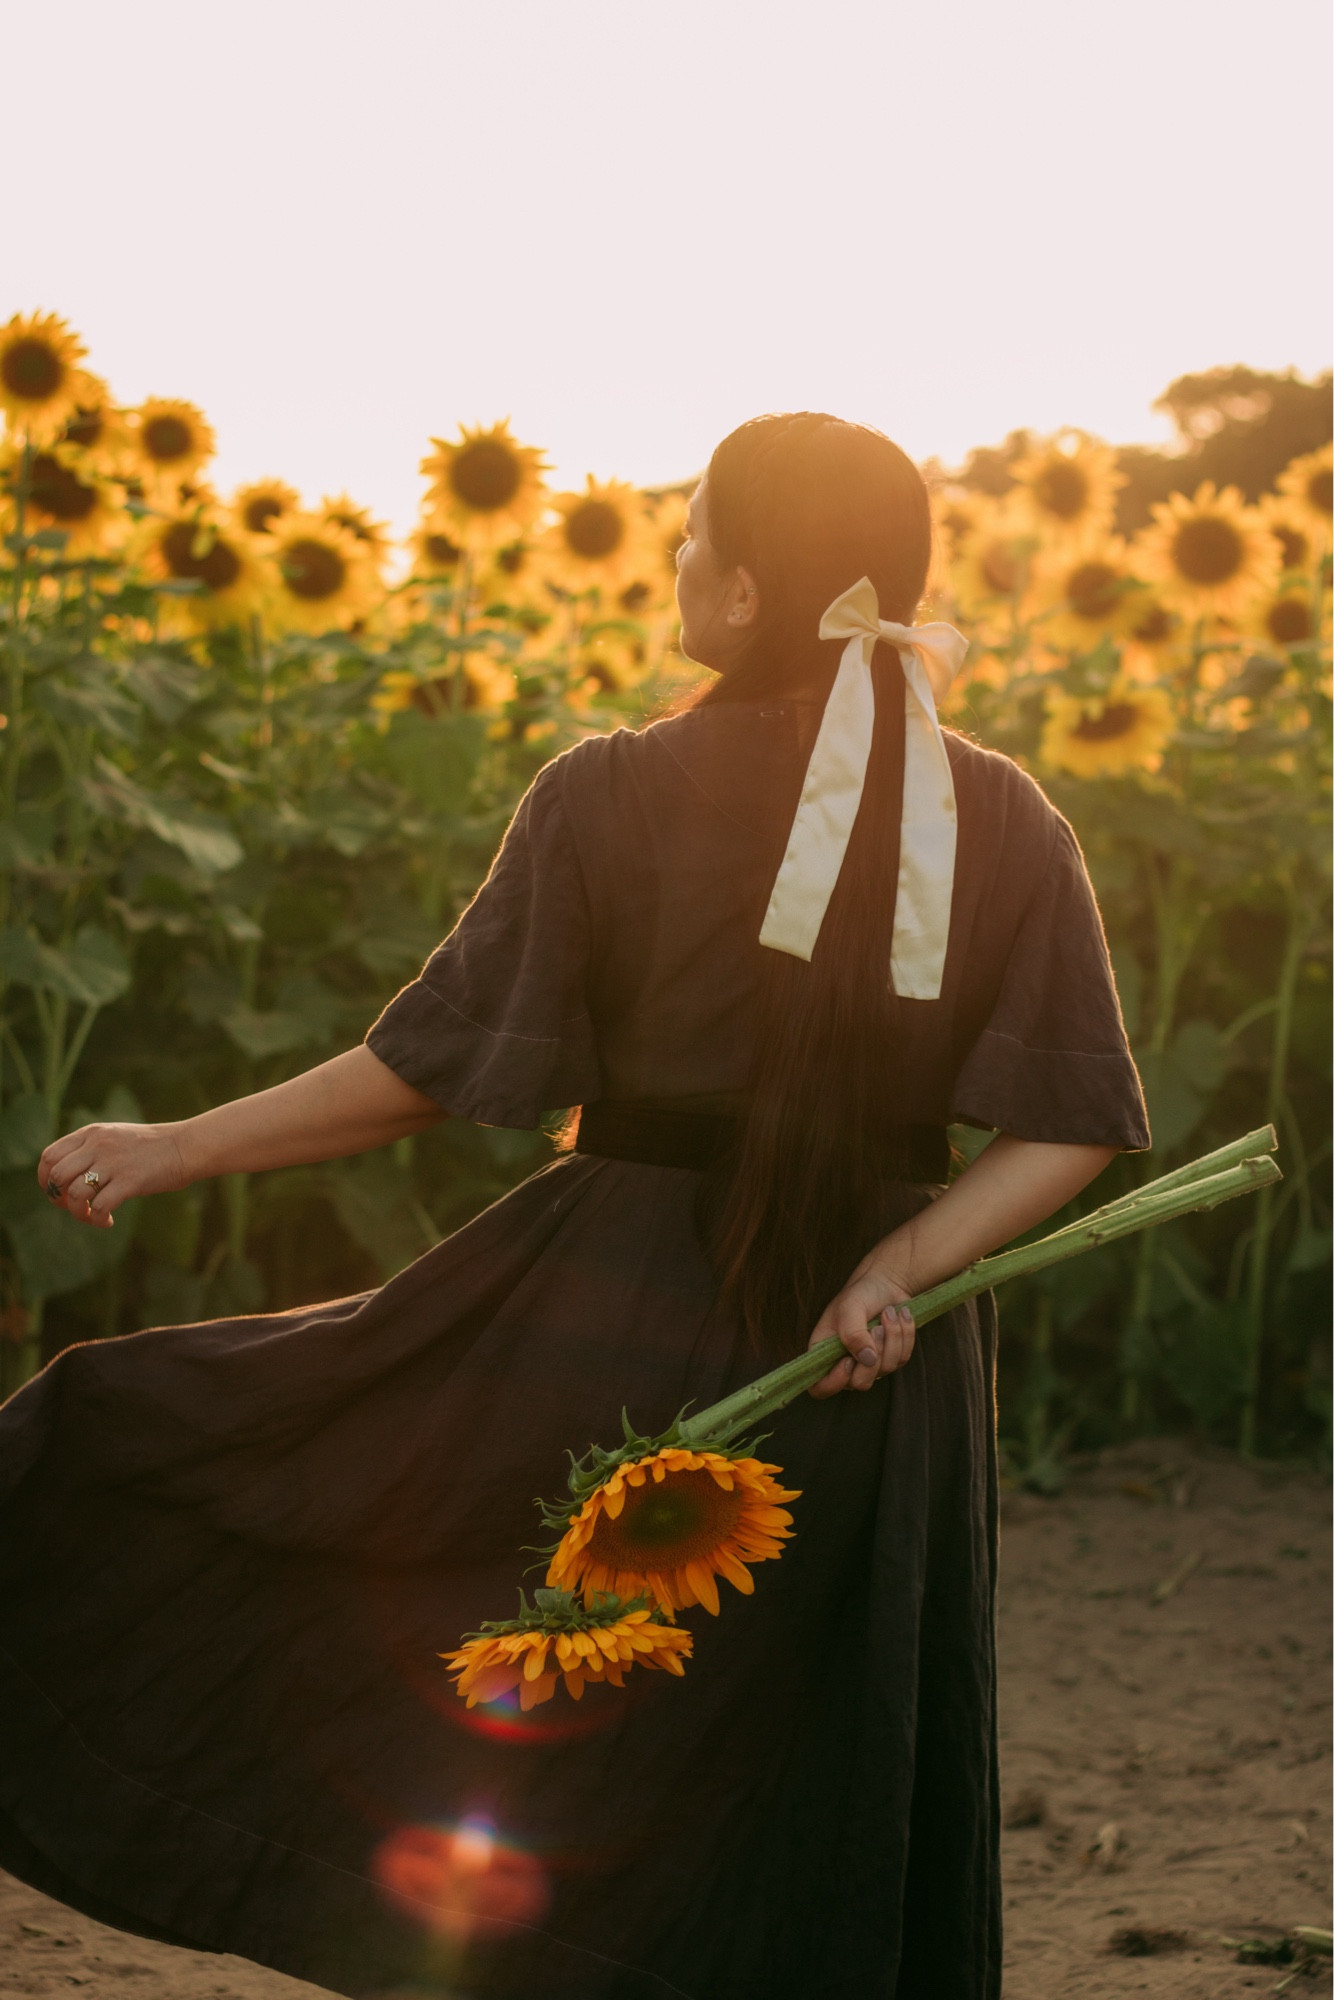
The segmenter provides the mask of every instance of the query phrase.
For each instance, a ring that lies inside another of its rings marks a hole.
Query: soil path
[[[1004,1508],[1002,1600],[1002,1766],[1006,1811],[1007,2000],[1244,1999],[1277,1991],[1288,1970],[1238,1962],[1221,1937],[1279,1939],[1293,1924],[1328,1925],[1329,1532],[1326,1484],[1302,1473],[1256,1471],[1164,1443],[1108,1454],[1079,1470],[1058,1499],[1008,1495]],[[0,1876],[0,1998],[77,1995],[103,2000],[312,2000],[319,1990],[232,1958],[178,1951],[112,1932]],[[1292,2000],[1329,1991],[1325,1965],[1285,1987]]]

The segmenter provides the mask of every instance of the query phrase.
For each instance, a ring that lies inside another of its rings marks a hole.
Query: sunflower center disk
[[[1129,734],[1136,726],[1138,714],[1134,707],[1125,703],[1113,703],[1106,706],[1098,716],[1086,716],[1073,728],[1072,735],[1085,742],[1109,741]]]
[[[1154,602],[1133,627],[1133,636],[1142,643],[1148,645],[1159,643],[1168,637],[1172,629],[1172,619],[1166,607]]]
[[[589,1555],[614,1570],[643,1571],[682,1567],[689,1562],[707,1559],[730,1535],[743,1513],[745,1502],[740,1490],[723,1490],[707,1470],[668,1471],[661,1482],[647,1482],[641,1487],[628,1489],[624,1507],[615,1521],[601,1513],[589,1545]]]
[[[70,522],[85,520],[97,504],[97,490],[85,484],[50,454],[38,454],[31,463],[30,488],[33,504],[44,513],[56,520]]]
[[[574,553],[589,560],[598,560],[611,555],[619,546],[624,538],[625,524],[617,509],[605,501],[589,500],[572,509],[566,520],[565,530],[566,540]]]
[[[1011,551],[1002,544],[993,544],[984,551],[980,559],[981,570],[988,587],[998,594],[1011,594],[1016,589],[1018,581],[1018,566]]]
[[[1173,546],[1173,560],[1180,574],[1191,582],[1203,585],[1217,585],[1229,581],[1242,567],[1245,551],[1241,538],[1229,522],[1215,517],[1203,516],[1186,522],[1179,528]]]
[[[1280,524],[1273,531],[1281,549],[1284,568],[1288,570],[1299,570],[1305,563],[1308,552],[1308,538],[1298,530],[1286,524]]]
[[[150,420],[144,427],[142,434],[143,445],[148,456],[160,463],[170,463],[188,455],[194,442],[191,430],[184,421],[174,416],[160,416]]]
[[[306,600],[319,601],[335,595],[342,586],[346,575],[346,565],[336,550],[313,539],[299,538],[288,545],[283,554],[282,568],[287,586],[295,596]]]
[[[479,440],[460,449],[453,458],[449,470],[449,482],[457,498],[476,512],[494,512],[510,504],[518,492],[522,477],[522,466],[516,455],[502,444],[493,440]]]
[[[163,557],[173,576],[202,582],[212,591],[223,591],[236,582],[241,572],[241,560],[226,542],[216,537],[205,547],[206,536],[190,522],[172,523],[162,536],[160,545]]]
[[[1327,516],[1334,514],[1334,471],[1327,467],[1318,470],[1312,475],[1307,487],[1307,497],[1311,506]]]
[[[1266,622],[1268,633],[1277,643],[1292,644],[1309,639],[1313,629],[1310,609],[1301,598],[1285,598],[1272,605],[1267,615]]]
[[[1077,615],[1091,621],[1107,618],[1117,609],[1120,580],[1115,570],[1102,563],[1090,562],[1078,566],[1068,579],[1067,590],[1068,601]]]
[[[1055,518],[1065,521],[1077,519],[1087,505],[1089,492],[1087,476],[1078,466],[1057,461],[1046,466],[1034,482],[1034,495],[1039,505]]]
[[[80,407],[66,424],[64,433],[65,441],[82,449],[88,449],[96,445],[101,437],[105,427],[104,414],[99,408],[87,409]]]
[[[48,399],[60,388],[64,375],[64,367],[58,355],[43,341],[33,338],[17,340],[6,349],[0,361],[0,373],[8,390],[14,395],[36,401]]]

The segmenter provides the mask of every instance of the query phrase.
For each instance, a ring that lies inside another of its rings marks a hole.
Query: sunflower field
[[[687,496],[608,481],[552,493],[541,454],[498,423],[431,443],[418,526],[404,547],[347,494],[312,505],[277,477],[221,497],[208,480],[214,433],[197,407],[165,397],[122,408],[60,318],[33,313],[0,326],[0,674],[0,996],[0,1386],[10,1389],[68,1341],[337,1295],[381,1282],[551,1156],[552,1136],[451,1122],[363,1159],[225,1180],[126,1206],[113,1233],[86,1231],[43,1201],[32,1167],[53,1134],[94,1117],[172,1119],[279,1080],[353,1043],[451,925],[483,878],[515,803],[543,762],[586,733],[647,720],[687,689],[695,672],[674,650],[673,575]],[[945,720],[1030,767],[1080,834],[1101,901],[1154,1124],[1155,1155],[1114,1164],[1090,1204],[1265,1120],[1277,1124],[1286,1179],[1248,1206],[1182,1222],[1045,1272],[1007,1293],[1001,1428],[1012,1475],[1040,1489],[1058,1484],[1064,1453],[1137,1430],[1188,1425],[1256,1452],[1319,1450],[1327,1428],[1330,600],[1331,448],[1301,449],[1262,493],[1207,479],[1175,486],[1127,527],[1125,454],[1076,432],[1020,442],[984,479],[932,470],[939,547],[928,615],[952,617],[974,642]]]

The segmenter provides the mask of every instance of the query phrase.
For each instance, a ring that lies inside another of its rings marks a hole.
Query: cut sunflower
[[[1048,695],[1040,755],[1049,766],[1081,777],[1092,778],[1156,769],[1173,731],[1173,710],[1167,694],[1160,688],[1121,681],[1101,695],[1077,696],[1050,691]]]
[[[457,1649],[438,1656],[447,1661],[458,1691],[470,1707],[496,1700],[516,1689],[524,1711],[551,1698],[561,1681],[572,1698],[580,1699],[586,1685],[600,1683],[622,1688],[626,1671],[636,1665],[682,1675],[694,1641],[685,1629],[656,1620],[644,1595],[628,1601],[604,1595],[582,1604],[572,1593],[550,1589],[537,1591],[531,1608],[520,1591],[520,1616],[514,1620],[486,1622]]]
[[[277,572],[273,601],[274,615],[279,627],[316,634],[347,628],[364,618],[375,605],[377,593],[374,564],[367,546],[344,528],[331,524],[319,514],[295,512],[281,517],[266,539]]]
[[[148,576],[164,583],[192,583],[197,587],[188,593],[173,594],[164,605],[165,622],[179,629],[196,630],[242,624],[264,609],[271,585],[269,572],[255,545],[228,521],[214,519],[199,509],[186,514],[150,517],[142,526],[136,541],[136,553]]]
[[[544,482],[545,460],[541,452],[512,438],[507,420],[487,428],[461,428],[457,440],[431,439],[436,451],[421,461],[421,471],[430,481],[423,511],[438,516],[461,545],[468,548],[495,548],[525,533],[542,512],[547,500]]]
[[[1276,584],[1280,562],[1279,550],[1260,513],[1246,505],[1240,492],[1232,486],[1217,490],[1212,482],[1204,482],[1191,497],[1176,492],[1153,508],[1153,524],[1136,539],[1135,559],[1145,575],[1160,584],[1163,598],[1189,616],[1233,618],[1244,614],[1252,602]]]
[[[214,455],[216,435],[196,405],[177,399],[149,398],[129,415],[136,471],[154,494],[190,485],[199,469]]]
[[[620,1463],[587,1497],[572,1518],[550,1562],[548,1585],[582,1592],[587,1603],[601,1593],[627,1594],[646,1589],[658,1604],[670,1611],[700,1603],[716,1615],[720,1605],[715,1577],[722,1576],[747,1595],[755,1588],[747,1564],[779,1557],[791,1531],[791,1516],[781,1504],[800,1496],[776,1483],[777,1466],[708,1449],[694,1450],[667,1445],[643,1457]]]
[[[1106,530],[1112,522],[1117,494],[1125,479],[1117,470],[1115,450],[1081,432],[1067,431],[1043,441],[1010,468],[1016,484],[1014,499],[1046,542]]]
[[[264,478],[238,488],[231,498],[231,512],[237,524],[249,535],[266,535],[271,533],[276,522],[300,509],[300,496],[296,490],[277,478]]]
[[[1334,515],[1334,444],[1327,444],[1318,450],[1293,459],[1277,481],[1278,491],[1296,512],[1322,551],[1329,549]]]
[[[613,596],[633,583],[644,559],[649,538],[649,524],[643,497],[637,489],[621,481],[598,482],[589,474],[584,491],[559,494],[553,500],[558,517],[543,541],[550,580],[577,595],[595,587]]]
[[[29,315],[16,314],[0,331],[0,402],[11,428],[38,443],[55,439],[78,405],[87,379],[78,366],[86,349],[64,320],[53,314],[39,312]]]
[[[1135,625],[1142,589],[1133,573],[1128,550],[1122,538],[1097,532],[1041,551],[1035,565],[1034,606],[1043,613],[1042,636],[1053,645],[1075,651],[1088,651],[1108,636],[1123,636]]]
[[[550,1569],[567,1575],[571,1588],[549,1583],[530,1608],[521,1592],[519,1618],[486,1626],[445,1655],[470,1706],[518,1690],[524,1708],[551,1697],[563,1677],[577,1699],[590,1677],[619,1683],[624,1666],[635,1661],[680,1674],[691,1640],[671,1621],[672,1600],[718,1608],[715,1576],[728,1574],[741,1591],[753,1588],[745,1564],[781,1555],[791,1518],[776,1502],[800,1497],[772,1482],[779,1467],[759,1464],[738,1439],[817,1384],[846,1352],[839,1336],[829,1336],[690,1417],[684,1413],[656,1440],[639,1436],[623,1412],[624,1443],[609,1451],[595,1444],[570,1466],[565,1500],[539,1506],[544,1526],[561,1531]],[[1111,1241],[1219,1204],[1283,1178],[1270,1158],[1278,1139],[1272,1124],[1232,1142],[1038,1240],[983,1259],[910,1301],[919,1328],[1005,1279],[1041,1270]],[[1114,688],[1102,704],[1104,720],[1113,699],[1148,716],[1144,690]],[[596,1574],[629,1577],[639,1588],[630,1600],[597,1589]],[[661,1624],[651,1614],[654,1597],[668,1612]]]

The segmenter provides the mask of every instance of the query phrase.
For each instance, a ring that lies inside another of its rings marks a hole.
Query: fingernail
[[[874,1365],[878,1359],[876,1352],[872,1347],[867,1346],[860,1352],[859,1359],[862,1365],[869,1366]]]

